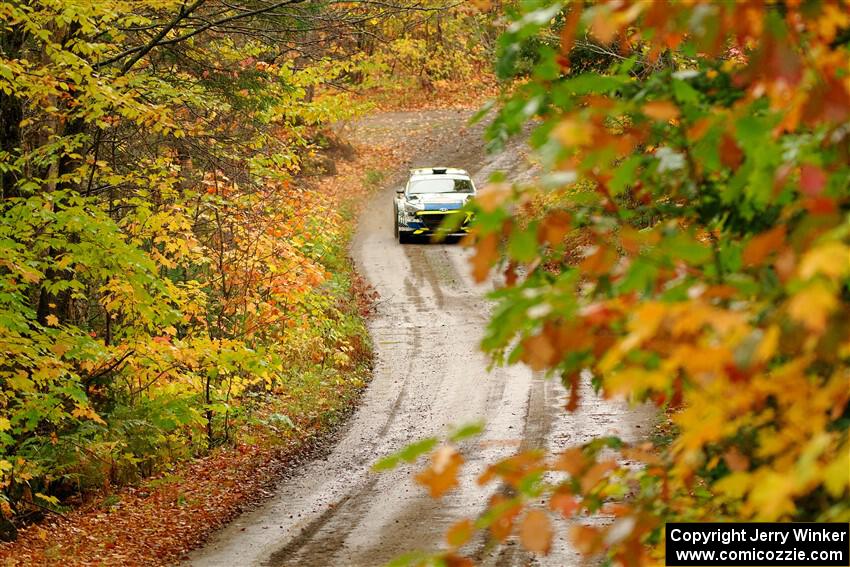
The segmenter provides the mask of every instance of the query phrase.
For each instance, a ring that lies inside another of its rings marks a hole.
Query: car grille
[[[446,217],[453,214],[457,214],[458,210],[451,210],[449,211],[436,213],[434,212],[429,212],[425,214],[421,213],[422,212],[416,214],[418,220],[419,220],[430,230],[434,230],[438,229]],[[466,226],[468,223],[468,219],[465,219],[462,226]]]

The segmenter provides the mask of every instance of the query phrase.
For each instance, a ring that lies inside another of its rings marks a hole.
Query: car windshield
[[[442,177],[444,178],[431,178],[412,181],[409,188],[408,193],[413,194],[438,193],[473,193],[473,188],[470,179],[455,179]]]

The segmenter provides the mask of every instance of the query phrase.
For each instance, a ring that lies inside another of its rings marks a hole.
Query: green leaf
[[[674,78],[672,82],[674,96],[678,102],[685,104],[698,104],[700,101],[700,94],[684,80]]]
[[[565,81],[558,86],[559,90],[562,90],[573,95],[580,95],[604,93],[617,89],[630,82],[629,76],[605,75],[594,73],[585,73]]]
[[[680,259],[692,264],[698,265],[707,262],[712,256],[712,250],[708,244],[696,241],[689,235],[680,233],[663,241],[662,248],[669,256],[674,261]]]
[[[535,259],[538,253],[538,244],[536,236],[536,231],[530,227],[526,230],[516,231],[512,234],[509,242],[508,251],[512,258],[520,262],[529,262]]]
[[[432,450],[438,444],[438,439],[434,437],[418,441],[405,447],[401,450],[395,453],[382,458],[375,463],[372,468],[373,471],[380,471],[393,469],[403,461],[405,462],[412,463],[422,455]]]
[[[642,161],[641,156],[631,156],[618,165],[614,172],[613,176],[609,183],[609,187],[613,195],[616,195],[624,191],[626,187],[635,181],[636,173]]]
[[[480,421],[477,422],[466,424],[454,430],[449,436],[449,440],[456,442],[479,435],[484,431],[484,423]]]

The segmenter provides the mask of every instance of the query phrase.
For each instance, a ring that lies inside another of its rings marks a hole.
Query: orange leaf
[[[549,553],[551,547],[552,535],[552,529],[547,513],[541,510],[530,510],[526,515],[521,525],[519,534],[522,545],[528,550],[537,553],[545,555]]]
[[[667,101],[653,101],[645,104],[643,108],[643,113],[647,116],[656,120],[663,121],[668,121],[677,118],[679,115],[679,110],[674,103]]]
[[[512,530],[515,517],[519,514],[522,508],[521,504],[515,503],[503,510],[490,526],[490,530],[493,537],[499,541],[504,541],[510,534]],[[494,508],[505,503],[507,501],[503,496],[497,495],[492,498],[490,506]]]
[[[563,240],[570,230],[570,215],[564,211],[553,211],[547,215],[539,225],[538,234],[538,240],[543,243],[548,243],[552,246],[556,246],[562,243]]]
[[[744,250],[742,257],[745,265],[749,266],[753,266],[762,264],[769,254],[773,251],[777,250],[782,244],[785,238],[785,225],[780,225],[756,236],[749,241]]]
[[[581,477],[581,488],[583,492],[588,492],[598,484],[607,473],[617,468],[616,462],[612,460],[607,460],[595,464]]]
[[[471,260],[473,268],[473,277],[478,282],[483,282],[489,273],[491,267],[495,262],[498,257],[498,250],[499,236],[495,233],[489,233],[477,241],[476,246],[476,251]]]
[[[431,466],[414,477],[416,481],[429,489],[430,495],[435,498],[439,498],[444,494],[458,485],[457,474],[460,466],[464,462],[463,458],[454,447],[446,445],[441,447],[431,455]]]
[[[475,8],[482,12],[486,12],[490,10],[492,6],[491,0],[471,0],[471,2]]]
[[[579,265],[579,268],[583,273],[593,275],[602,275],[609,271],[613,266],[617,259],[616,252],[605,246],[600,246],[589,255],[584,258]]]
[[[570,412],[574,412],[578,408],[580,395],[579,394],[579,382],[580,374],[577,372],[572,372],[568,379],[570,384],[570,396],[566,405],[565,409]],[[566,376],[564,380],[567,380]]]
[[[470,540],[474,532],[474,526],[471,520],[467,519],[463,519],[452,526],[448,531],[446,537],[448,545],[454,548],[457,548],[462,546]]]
[[[466,557],[459,556],[452,554],[448,554],[442,558],[444,564],[448,567],[474,567],[474,562],[470,559]]]
[[[601,550],[603,542],[602,535],[599,529],[588,526],[580,525],[574,525],[570,531],[571,535],[577,549],[584,555],[592,555]]]
[[[493,212],[511,195],[511,185],[507,183],[491,183],[483,187],[478,193],[475,198],[475,202],[480,208],[486,212]]]
[[[729,469],[735,472],[744,472],[748,470],[750,463],[749,459],[733,446],[724,453],[724,459]]]
[[[605,9],[598,9],[591,24],[591,32],[598,40],[604,44],[610,43],[619,31],[619,27],[615,19],[609,11]]]
[[[536,371],[543,370],[555,364],[559,358],[559,354],[549,337],[544,334],[527,338],[522,341],[522,351],[521,360]]]
[[[570,5],[570,10],[564,25],[561,30],[560,38],[561,42],[561,52],[565,55],[569,55],[572,48],[583,7],[581,3],[574,3]]]
[[[581,449],[582,448],[574,447],[561,453],[557,459],[553,468],[557,470],[566,472],[575,477],[583,470],[586,464],[586,459]]]
[[[560,489],[551,496],[549,504],[551,509],[559,513],[566,518],[570,518],[579,508],[579,504],[576,498],[570,493],[568,489],[562,488],[558,488]]]

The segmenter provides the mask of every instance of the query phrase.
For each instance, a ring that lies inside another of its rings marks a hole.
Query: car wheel
[[[397,204],[394,204],[394,216],[393,220],[394,232],[394,238],[399,238],[398,214]]]
[[[411,239],[411,236],[410,232],[399,232],[398,235],[399,243],[401,244],[405,244],[409,243]]]

